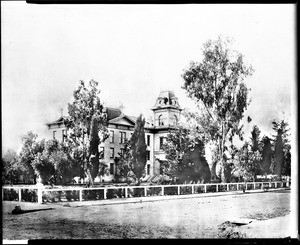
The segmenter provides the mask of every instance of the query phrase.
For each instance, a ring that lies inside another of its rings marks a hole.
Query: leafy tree
[[[2,184],[17,184],[20,180],[20,178],[22,174],[25,170],[25,166],[20,163],[19,158],[17,154],[14,150],[10,149],[8,149],[5,153],[2,158]]]
[[[209,40],[204,44],[203,53],[203,59],[200,63],[191,62],[189,69],[185,70],[182,76],[185,81],[183,87],[187,92],[188,96],[196,101],[198,108],[205,110],[207,115],[207,125],[214,125],[210,130],[212,139],[216,141],[218,161],[221,161],[222,171],[221,178],[224,183],[226,181],[225,170],[226,163],[222,159],[225,143],[232,140],[234,135],[238,135],[242,139],[242,128],[239,124],[243,117],[245,111],[250,102],[248,98],[248,94],[249,90],[243,81],[248,76],[252,75],[253,68],[244,64],[243,55],[229,48],[230,40],[223,40],[219,37],[216,41]]]
[[[271,140],[269,137],[265,136],[262,139],[263,148],[262,151],[262,155],[261,168],[262,174],[269,174],[271,173],[270,166],[271,168],[272,154],[272,147]]]
[[[141,178],[146,165],[147,160],[146,157],[146,152],[147,146],[145,140],[145,132],[144,128],[145,124],[145,119],[140,115],[137,120],[136,123],[134,131],[130,141],[130,147],[132,159],[131,163],[131,169],[137,178],[138,180],[138,185],[140,182],[140,178]]]
[[[173,178],[175,177],[179,179],[180,182],[191,181],[196,182],[200,180],[204,182],[209,182],[211,178],[209,167],[205,158],[204,144],[200,137],[192,133],[190,129],[180,126],[173,132],[171,132],[167,135],[165,143],[163,146],[165,152],[167,161],[162,162],[163,166],[162,167],[163,173]]]
[[[33,180],[36,185],[36,173],[33,166],[33,162],[38,153],[42,152],[44,148],[44,144],[43,140],[41,141],[37,141],[37,139],[38,135],[33,133],[34,132],[30,131],[27,134],[22,136],[22,143],[23,145],[20,154],[20,161],[25,167],[28,170],[26,178],[33,179]]]
[[[82,164],[82,169],[81,176],[83,179],[84,174],[88,175],[91,181],[95,175],[97,175],[99,167],[99,162],[98,158],[99,154],[98,149],[99,142],[104,142],[109,136],[107,128],[107,116],[99,97],[100,91],[98,88],[98,81],[90,80],[87,84],[82,80],[73,94],[73,102],[68,104],[68,112],[69,116],[65,122],[68,134],[68,144],[73,150],[73,157],[78,164]]]
[[[73,178],[78,175],[79,171],[80,171],[79,167],[71,156],[70,148],[69,148],[63,143],[61,143],[56,140],[49,140],[44,142],[44,150],[40,153],[38,153],[33,161],[33,166],[35,171],[37,175],[41,176],[42,180],[42,183],[47,184],[51,183],[56,184],[65,184],[70,183]]]
[[[236,152],[235,157],[233,163],[233,167],[232,174],[236,177],[245,181],[254,180],[256,179],[257,164],[261,159],[261,155],[258,151],[252,152],[251,147],[248,142],[244,142],[246,143],[241,147],[241,149]]]

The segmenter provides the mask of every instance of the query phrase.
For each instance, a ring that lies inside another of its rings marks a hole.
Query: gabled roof
[[[136,120],[134,120],[134,117],[131,117],[126,115],[122,113],[120,116],[115,118],[108,121],[108,123],[114,124],[127,125],[134,126],[136,122]]]
[[[106,109],[107,117],[108,121],[115,118],[119,117],[122,113],[121,109],[120,108],[110,107],[106,107]]]
[[[65,120],[67,117],[66,116],[62,116],[60,117],[56,120],[50,123],[46,123],[47,127],[48,126],[55,124],[63,124]]]

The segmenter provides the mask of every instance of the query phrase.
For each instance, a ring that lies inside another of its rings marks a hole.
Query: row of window
[[[121,144],[125,143],[126,137],[126,132],[119,132],[119,143]],[[110,143],[114,143],[114,132],[112,129],[110,132]],[[66,130],[62,130],[62,141],[64,142],[66,136],[65,131]],[[147,139],[146,137],[147,142],[146,142],[148,147],[149,145],[150,147],[150,135],[147,135]],[[53,139],[58,139],[56,138],[57,134],[57,131],[53,131]],[[134,133],[131,133],[131,137],[132,135]]]
[[[121,144],[125,143],[126,136],[126,132],[119,132],[119,143]],[[114,143],[115,142],[114,137],[114,132],[112,129],[110,132],[110,143]],[[131,134],[132,136],[132,133]]]
[[[163,126],[165,124],[164,119],[162,113],[160,116],[159,114],[158,120],[158,124],[159,126]],[[174,114],[173,121],[172,125],[176,126],[178,123],[178,117],[175,115]]]
[[[106,148],[102,147],[100,149],[100,158],[103,159],[104,159],[105,153],[105,149]],[[115,157],[115,153],[114,148],[110,148],[110,158],[114,159],[113,158]],[[149,160],[150,160],[150,151],[147,150],[146,153],[146,159]],[[124,149],[121,148],[120,150],[122,151],[120,153],[122,156]]]
[[[126,132],[124,132],[120,131],[119,134],[119,144],[121,144],[125,143],[126,137]],[[110,130],[110,143],[114,143],[115,142],[114,137],[114,131],[112,130]],[[147,135],[146,140],[147,147],[148,146],[150,146],[150,135]],[[132,135],[134,133],[131,133],[131,137]]]
[[[126,138],[126,132],[119,132],[120,134],[120,139],[119,143],[124,143]],[[159,149],[162,149],[164,141],[164,137],[160,137],[159,140]],[[114,131],[110,131],[110,137],[111,141],[109,142],[113,143],[114,141]],[[150,135],[147,135],[146,142],[148,147],[149,145],[150,147]],[[66,138],[65,131],[65,130],[62,130],[62,140],[64,143],[65,136]],[[53,131],[53,139],[56,139],[56,135],[57,131]],[[109,148],[112,149],[110,155],[114,157],[114,148]],[[123,149],[121,149],[121,154],[123,154]],[[103,146],[102,148],[104,149]]]
[[[110,174],[114,174],[115,170],[114,171],[115,165],[114,163],[110,163]],[[147,164],[146,173],[148,176],[150,173],[150,164]]]

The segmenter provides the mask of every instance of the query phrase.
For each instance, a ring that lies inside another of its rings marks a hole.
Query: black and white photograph
[[[298,224],[297,77],[297,21],[296,4],[51,4],[39,4],[22,1],[1,1],[1,93],[2,187],[2,244],[26,244],[33,240],[108,239],[234,239],[299,239]]]

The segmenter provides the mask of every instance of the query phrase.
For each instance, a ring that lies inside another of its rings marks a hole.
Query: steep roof
[[[62,116],[60,117],[56,120],[50,123],[46,123],[46,125],[51,126],[49,125],[58,124],[63,124],[65,119],[68,117],[66,116]]]
[[[120,116],[122,113],[121,109],[119,108],[110,107],[106,107],[107,118],[108,120],[109,121]]]
[[[156,102],[152,110],[154,110],[162,108],[174,108],[180,110],[182,110],[178,102],[178,98],[175,95],[173,91],[168,91],[169,90],[165,91],[161,91],[158,97],[157,98]]]

